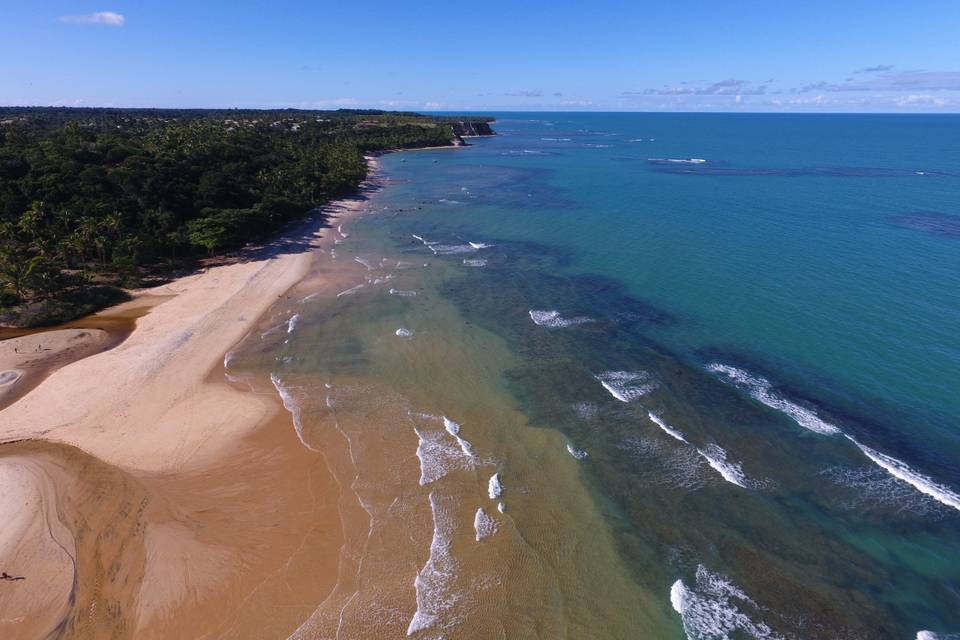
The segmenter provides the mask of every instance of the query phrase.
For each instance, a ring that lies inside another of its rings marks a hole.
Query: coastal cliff
[[[490,121],[486,120],[459,120],[451,123],[455,135],[461,138],[468,137],[492,136],[496,135],[490,125]]]

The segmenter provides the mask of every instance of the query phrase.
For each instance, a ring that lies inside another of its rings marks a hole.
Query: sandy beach
[[[0,413],[0,472],[3,507],[9,519],[0,536],[0,634],[3,638],[70,637],[256,637],[289,635],[333,586],[343,533],[337,511],[338,491],[322,455],[301,446],[277,397],[254,393],[224,378],[224,355],[251,330],[263,313],[308,273],[314,252],[333,242],[333,234],[316,215],[269,245],[245,252],[231,263],[211,268],[148,291],[155,304],[120,345],[108,349],[109,335],[104,330],[75,328],[33,334],[0,343],[0,399],[28,383],[32,388]],[[362,206],[362,199],[349,199],[324,207],[328,225],[337,225]],[[258,616],[257,628],[243,624]]]

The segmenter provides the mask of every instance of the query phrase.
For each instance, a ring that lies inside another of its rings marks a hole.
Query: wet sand
[[[81,638],[286,637],[323,602],[335,583],[345,524],[339,515],[340,491],[323,453],[302,446],[275,394],[262,394],[224,378],[224,355],[248,333],[265,311],[308,273],[315,251],[333,245],[334,234],[313,218],[271,245],[253,250],[235,262],[176,280],[150,292],[157,302],[118,346],[110,343],[115,335],[98,328],[65,329],[19,337],[4,343],[2,369],[19,372],[7,384],[22,385],[20,397],[0,413],[0,499],[10,519],[0,539],[0,625],[3,638],[72,637]],[[363,200],[350,200],[327,207],[334,224],[360,207]]]

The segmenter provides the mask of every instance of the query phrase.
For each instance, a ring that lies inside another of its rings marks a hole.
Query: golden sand
[[[276,397],[256,394],[223,379],[224,354],[243,337],[270,306],[308,273],[313,249],[333,242],[315,221],[305,223],[292,236],[234,262],[182,278],[150,291],[153,306],[125,341],[109,350],[111,333],[97,328],[74,328],[36,333],[0,342],[0,371],[14,371],[3,379],[22,396],[0,413],[0,501],[9,519],[0,536],[0,637],[151,638],[210,637],[238,638],[287,637],[310,615],[335,585],[344,527],[339,513],[340,491],[322,454],[302,447]],[[329,207],[333,215],[346,216],[361,205],[356,200]],[[123,316],[142,301],[105,313]]]

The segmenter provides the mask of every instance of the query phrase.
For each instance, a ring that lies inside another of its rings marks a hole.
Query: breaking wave
[[[722,575],[710,571],[702,565],[698,565],[694,587],[688,587],[680,578],[674,582],[670,591],[670,599],[673,609],[680,615],[684,631],[689,640],[730,640],[733,633],[740,632],[758,640],[771,640],[783,638],[761,621],[756,621],[743,610],[756,612],[760,607],[739,588]]]
[[[566,447],[570,455],[576,459],[581,460],[587,458],[589,455],[587,451],[575,447],[571,444],[569,442]]]
[[[452,537],[456,527],[453,509],[448,498],[440,498],[432,491],[429,496],[434,528],[428,560],[415,578],[415,585],[417,608],[407,628],[407,637],[439,624],[445,628],[455,623],[455,620],[441,619],[454,608],[458,599],[453,591],[454,582],[456,578],[457,564],[451,550]]]
[[[938,483],[933,479],[914,470],[902,461],[882,453],[864,445],[848,435],[846,437],[852,442],[872,461],[894,477],[912,486],[918,491],[930,497],[947,506],[960,511],[960,496],[949,488]]]
[[[719,363],[712,363],[707,365],[706,369],[711,372],[722,376],[733,385],[746,391],[756,400],[767,406],[786,414],[803,427],[821,434],[830,435],[842,433],[838,427],[823,420],[812,410],[801,406],[789,400],[773,391],[771,382],[761,377],[752,375],[742,369]]]
[[[488,482],[488,495],[491,500],[495,500],[500,498],[504,491],[503,485],[500,479],[499,473],[495,473],[490,478]]]
[[[698,454],[716,471],[727,481],[743,488],[749,488],[751,483],[746,477],[742,470],[741,464],[727,460],[727,452],[717,444],[711,444],[702,449],[695,447]],[[691,444],[679,430],[669,424],[656,414],[648,412],[649,418],[662,430],[673,438],[685,444]]]
[[[460,436],[460,425],[445,417],[417,413],[410,415],[430,423],[443,422],[444,430],[413,427],[419,439],[416,454],[420,462],[421,471],[420,484],[426,485],[442,478],[455,469],[473,469],[481,462],[470,443]]]
[[[748,488],[748,481],[742,470],[740,463],[728,462],[725,450],[715,444],[710,444],[704,449],[698,449],[699,454],[704,457],[712,468],[716,470],[725,480],[743,488]]]
[[[594,321],[592,318],[586,317],[563,318],[558,311],[552,310],[529,310],[528,312],[533,322],[539,326],[554,328],[560,328],[574,326],[589,323]]]
[[[668,424],[660,417],[652,412],[648,412],[648,415],[651,420],[665,432],[672,437],[682,442],[689,444],[683,434]]]
[[[632,372],[628,371],[608,371],[594,376],[601,384],[615,399],[626,403],[631,402],[647,394],[655,389],[657,385],[650,373],[643,371]]]
[[[701,158],[647,158],[648,162],[655,164],[705,164],[708,160]]]

